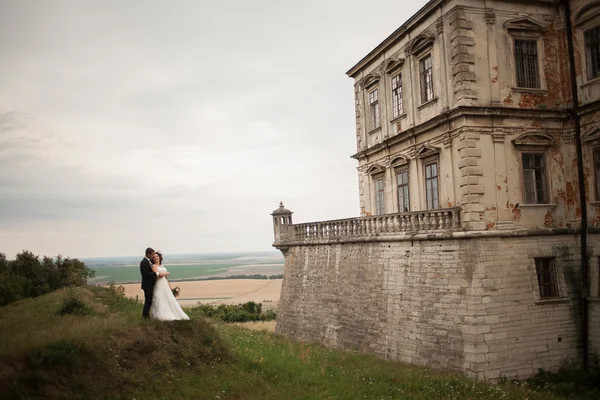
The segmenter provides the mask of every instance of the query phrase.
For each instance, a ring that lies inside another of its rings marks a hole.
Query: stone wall
[[[577,359],[580,355],[577,325],[578,306],[576,289],[579,275],[578,242],[575,235],[515,236],[453,239],[349,242],[332,244],[289,246],[285,252],[285,275],[277,322],[277,332],[303,340],[320,342],[330,346],[374,353],[384,358],[462,372],[479,379],[496,380],[502,376],[524,378],[533,374],[540,368],[556,370],[565,358]],[[534,261],[534,257],[554,257],[559,280],[560,299],[549,301],[540,300]],[[594,255],[600,253],[599,235],[590,235]],[[600,321],[599,304],[594,304],[594,319]],[[594,330],[591,334],[597,344],[600,332]]]

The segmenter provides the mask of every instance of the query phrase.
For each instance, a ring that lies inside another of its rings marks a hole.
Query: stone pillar
[[[505,149],[505,134],[502,132],[492,132],[492,138],[494,149],[495,187],[496,185],[496,206],[497,214],[496,228],[501,230],[514,228],[514,224],[509,206],[507,171],[507,167]]]
[[[486,10],[485,14],[485,18],[487,26],[488,59],[490,71],[490,97],[492,105],[496,105],[500,104],[500,89],[498,79],[498,58],[496,40],[496,16],[493,10]]]
[[[446,58],[447,60],[446,45],[444,35],[444,20],[440,17],[436,22],[436,31],[440,45],[440,55],[439,60],[443,60],[441,63],[441,67],[440,71],[441,75],[441,91],[440,95],[442,104],[442,111],[447,111],[449,108],[447,67]]]
[[[465,10],[461,8],[456,8],[449,18],[451,30],[451,46],[452,68],[453,84],[455,99],[458,105],[471,105],[473,100],[477,100],[477,92],[472,87],[471,82],[476,82],[476,73],[474,69],[475,59],[474,49],[475,41],[473,29],[473,22],[467,19]]]
[[[483,168],[481,165],[482,150],[476,146],[479,139],[479,134],[472,131],[465,131],[460,136],[458,150],[460,155],[459,168],[461,175],[460,181],[461,193],[462,216],[461,217],[463,229],[470,230],[486,230],[486,224],[483,215],[485,207],[481,203],[481,198],[484,193],[483,176]]]
[[[274,211],[271,215],[273,216],[274,236],[274,246],[279,247],[278,245],[290,240],[294,239],[294,228],[292,224],[292,216],[293,212],[284,208],[283,202],[280,202],[279,208]]]

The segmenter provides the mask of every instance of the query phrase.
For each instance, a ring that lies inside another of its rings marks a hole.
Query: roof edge
[[[353,77],[360,69],[370,62],[390,45],[391,45],[411,27],[422,19],[426,17],[440,5],[448,1],[449,0],[431,0],[414,14],[403,24],[357,63],[346,72],[349,77]]]

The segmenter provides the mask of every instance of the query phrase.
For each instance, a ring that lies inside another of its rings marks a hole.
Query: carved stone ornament
[[[546,30],[545,25],[535,20],[528,17],[522,17],[514,19],[508,21],[504,23],[505,28],[509,31],[536,32],[540,33]]]
[[[494,11],[492,10],[486,10],[485,12],[485,16],[486,24],[490,25],[494,25],[496,22],[496,16]]]

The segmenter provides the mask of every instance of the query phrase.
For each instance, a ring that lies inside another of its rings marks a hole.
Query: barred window
[[[397,172],[397,178],[398,200],[398,208],[399,212],[406,212],[410,211],[409,188],[409,174],[407,169],[405,169]]]
[[[398,76],[393,77],[391,82],[392,84],[392,97],[393,113],[393,117],[395,118],[403,114],[403,96],[402,79],[401,75],[396,75]]]
[[[430,55],[419,61],[420,69],[420,75],[421,97],[421,102],[426,103],[434,98],[433,86],[432,65],[432,59]]]
[[[525,196],[525,202],[531,204],[547,204],[546,187],[546,175],[545,158],[543,153],[522,153],[523,176]]]
[[[523,88],[540,88],[539,63],[538,61],[537,40],[515,40],[514,43],[517,81],[517,86]]]
[[[437,161],[425,165],[426,196],[427,209],[430,210],[439,208],[438,176],[438,166]]]
[[[559,296],[555,267],[554,262],[554,258],[548,257],[542,258],[535,258],[536,271],[540,296],[541,299],[555,298]]]
[[[595,200],[600,200],[600,149],[594,149],[593,154],[594,162],[595,184],[595,196],[596,194]]]
[[[370,117],[370,128],[373,129],[380,127],[380,115],[379,111],[378,92],[378,88],[369,93]]]
[[[592,79],[600,77],[600,26],[588,30],[584,33],[584,37],[586,58],[586,62],[588,79]]]
[[[378,178],[374,180],[375,192],[376,215],[381,215],[385,213],[384,200],[384,183],[383,178]]]

